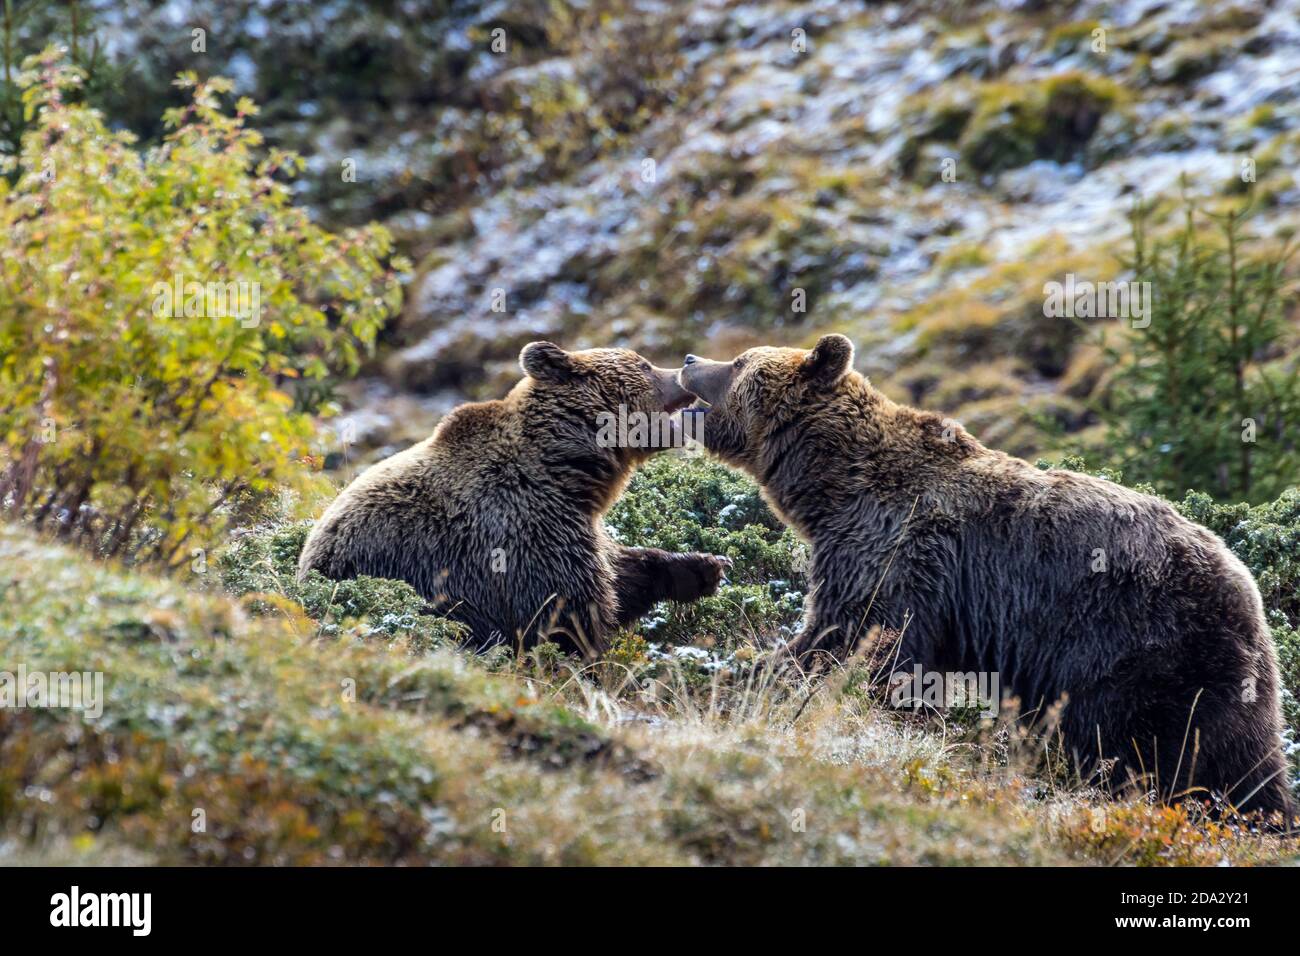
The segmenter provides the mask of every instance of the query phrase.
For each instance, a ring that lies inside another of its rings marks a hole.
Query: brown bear
[[[505,641],[523,647],[548,638],[590,656],[602,652],[612,631],[639,618],[660,600],[691,601],[715,592],[728,562],[712,555],[622,547],[609,538],[600,519],[622,491],[635,467],[672,439],[660,429],[655,443],[646,428],[623,430],[623,441],[606,425],[619,415],[640,424],[664,419],[694,399],[678,385],[676,370],[659,369],[631,350],[608,349],[568,352],[548,342],[530,343],[519,359],[526,376],[504,399],[464,405],[447,414],[428,439],[369,468],[341,493],[316,523],[300,556],[299,577],[314,569],[333,579],[365,575],[406,580],[440,613],[469,625],[479,646]]]
[[[1103,780],[1115,790],[1136,781],[1168,798],[1212,793],[1241,809],[1288,810],[1288,780],[1282,748],[1278,666],[1257,588],[1245,567],[1215,535],[1181,517],[1168,503],[1101,479],[1063,470],[1042,470],[981,444],[953,421],[891,402],[853,369],[853,345],[842,335],[826,335],[810,350],[758,347],[724,363],[687,356],[680,379],[706,409],[701,438],[707,450],[756,479],[767,502],[810,544],[809,595],[794,651],[802,657],[819,650],[843,659],[874,626],[898,637],[891,672],[990,673],[1027,715],[1060,705],[1058,730],[1085,779]]]

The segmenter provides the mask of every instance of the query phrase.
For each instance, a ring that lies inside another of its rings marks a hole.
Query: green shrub
[[[136,152],[128,134],[110,132],[99,113],[70,101],[80,75],[48,50],[25,77],[27,108],[36,120],[23,137],[21,156],[2,160],[17,182],[0,182],[0,455],[0,505],[100,552],[177,564],[218,540],[231,512],[251,509],[283,488],[306,488],[314,401],[294,403],[294,383],[323,380],[333,369],[350,373],[401,296],[387,232],[373,227],[332,235],[313,224],[282,178],[301,168],[300,158],[273,148],[261,156],[261,136],[244,125],[257,108],[241,99],[230,114],[218,102],[230,82],[182,77],[177,84],[192,89],[191,103],[166,115],[171,131],[159,148]]]
[[[607,527],[620,542],[630,546],[663,548],[672,551],[699,550],[732,558],[732,580],[743,583],[765,583],[772,579],[797,577],[798,538],[771,513],[751,479],[704,458],[659,456],[639,470],[623,496],[606,516]]]
[[[1296,338],[1288,313],[1288,266],[1295,247],[1289,242],[1273,250],[1249,235],[1250,206],[1237,206],[1221,216],[1209,216],[1184,198],[1180,226],[1168,234],[1154,234],[1154,206],[1140,202],[1132,212],[1131,251],[1121,260],[1136,282],[1149,283],[1150,297],[1144,327],[1104,332],[1103,347],[1117,374],[1103,411],[1114,462],[1133,478],[1152,483],[1164,495],[1174,497],[1196,488],[1223,500],[1270,500],[1295,481],[1300,458],[1300,363],[1277,359]]]
[[[255,612],[266,613],[277,609],[278,602],[267,598],[280,595],[301,605],[306,614],[320,624],[321,634],[336,635],[354,622],[363,621],[371,633],[412,638],[419,649],[463,642],[469,635],[465,626],[429,612],[423,598],[406,582],[364,576],[335,582],[312,570],[301,583],[296,578],[298,558],[311,526],[310,522],[291,522],[283,524],[269,524],[237,532],[232,545],[220,553],[216,562],[223,588],[238,596],[252,595],[245,603]]]
[[[1202,492],[1189,492],[1177,507],[1181,513],[1218,534],[1248,567],[1258,583],[1267,609],[1284,613],[1290,623],[1300,623],[1300,488],[1290,488],[1275,500],[1254,506],[1243,503],[1227,505],[1215,503],[1209,495]]]
[[[693,643],[730,647],[747,642],[765,645],[777,637],[788,637],[802,612],[803,592],[786,581],[777,581],[764,585],[723,585],[715,595],[689,604],[670,603],[661,606],[658,612],[642,621],[639,627],[648,638],[674,645]]]
[[[1293,732],[1300,727],[1300,488],[1291,488],[1274,501],[1254,506],[1243,503],[1231,505],[1216,504],[1208,494],[1190,491],[1177,507],[1181,514],[1217,533],[1251,571],[1259,587],[1279,655],[1284,693],[1283,705],[1287,721]]]
[[[700,551],[725,556],[734,561],[728,579],[715,596],[688,605],[664,604],[639,627],[652,640],[676,644],[698,641],[728,645],[758,638],[769,639],[792,627],[801,615],[807,549],[771,513],[751,480],[718,464],[703,459],[660,456],[639,471],[625,494],[605,518],[611,532],[622,544],[678,551]]]

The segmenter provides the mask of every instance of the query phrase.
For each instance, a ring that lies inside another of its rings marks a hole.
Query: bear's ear
[[[841,334],[829,334],[821,337],[805,359],[801,371],[806,378],[820,385],[829,386],[835,383],[852,368],[854,349],[850,340]]]
[[[540,341],[531,343],[525,346],[520,353],[520,366],[525,373],[535,379],[547,381],[560,381],[569,377],[573,371],[573,364],[570,356],[560,347],[549,342]]]

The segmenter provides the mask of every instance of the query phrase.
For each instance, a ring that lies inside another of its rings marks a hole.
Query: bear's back
[[[451,516],[470,508],[481,508],[501,481],[522,471],[531,471],[531,456],[514,414],[500,401],[464,405],[445,416],[429,438],[370,467],[345,490],[338,503],[351,494],[365,498],[368,505],[409,505],[413,511]]]
[[[523,476],[533,469],[508,409],[499,401],[459,407],[443,419],[430,437],[369,467],[345,488],[316,523],[300,559],[300,572],[315,568],[333,579],[362,574],[406,579],[423,592],[432,587],[440,565],[452,564],[457,553],[475,545],[482,524],[511,523],[511,515],[497,513],[518,507],[503,490],[529,483]]]
[[[989,597],[963,590],[964,617],[971,621],[987,618],[983,630],[1031,635],[1040,652],[1054,659],[1053,676],[1064,684],[1078,684],[1110,671],[1117,661],[1158,648],[1171,655],[1185,655],[1189,647],[1214,641],[1225,626],[1252,643],[1264,633],[1262,607],[1251,575],[1216,535],[1184,517],[1165,500],[1092,476],[1055,468],[1043,471],[1015,459],[989,462],[996,481],[984,484],[979,507],[964,524],[959,548],[967,577],[991,583]]]

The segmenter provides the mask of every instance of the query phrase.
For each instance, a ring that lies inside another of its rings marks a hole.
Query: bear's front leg
[[[811,661],[820,655],[827,655],[839,659],[845,658],[851,649],[852,639],[848,636],[859,629],[858,622],[845,617],[826,613],[816,606],[808,606],[812,602],[806,601],[803,620],[799,629],[790,641],[789,650],[796,660]]]
[[[814,550],[813,566],[808,573],[809,588],[804,603],[802,622],[799,629],[790,642],[789,649],[797,661],[812,661],[821,656],[829,656],[841,661],[850,654],[858,638],[869,630],[864,615],[865,608],[858,597],[856,581],[845,581],[846,575],[825,575],[819,570],[818,559],[822,554]]]
[[[856,655],[873,669],[885,673],[897,669],[909,670],[915,664],[929,668],[937,665],[938,636],[931,626],[932,622],[905,611],[896,611],[894,600],[876,595],[874,601],[846,604],[824,599],[828,595],[812,594],[806,599],[802,626],[790,642],[789,650],[796,659],[811,665],[824,658],[842,662]]]
[[[615,587],[618,604],[618,625],[624,626],[642,617],[657,603],[664,600],[689,602],[714,594],[731,563],[730,559],[702,553],[675,553],[653,548],[619,547],[614,557]]]

